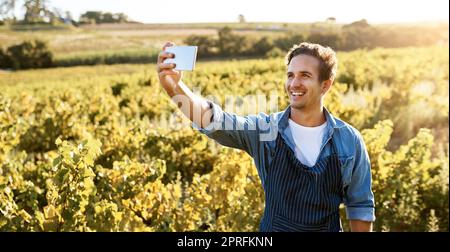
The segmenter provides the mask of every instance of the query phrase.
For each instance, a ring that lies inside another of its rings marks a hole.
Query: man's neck
[[[323,109],[324,111],[323,106],[321,106],[314,109],[307,110],[305,109],[299,109],[291,108],[290,119],[294,121],[296,123],[303,126],[308,127],[316,127],[321,125],[326,122],[326,118]]]

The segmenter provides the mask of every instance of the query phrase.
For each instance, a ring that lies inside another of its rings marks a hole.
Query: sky
[[[449,21],[449,0],[307,0],[219,0],[164,0],[160,1],[150,0],[49,0],[50,4],[64,11],[70,11],[75,19],[87,10],[95,10],[114,13],[121,12],[129,16],[131,20],[147,23],[187,23],[210,22],[237,22],[239,14],[243,14],[247,22],[310,22],[323,21],[329,17],[335,17],[338,23],[348,23],[365,18],[369,23],[397,23],[402,22]]]

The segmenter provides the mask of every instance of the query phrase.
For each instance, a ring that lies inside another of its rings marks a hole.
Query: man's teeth
[[[290,93],[294,96],[302,96],[305,94],[302,92],[292,92]]]

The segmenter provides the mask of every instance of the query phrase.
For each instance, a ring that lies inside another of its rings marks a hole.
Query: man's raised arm
[[[182,72],[175,70],[173,63],[162,63],[166,59],[175,56],[164,51],[167,47],[175,45],[169,42],[164,45],[163,50],[158,57],[158,69],[159,79],[161,84],[168,94],[181,110],[193,123],[195,128],[220,144],[229,147],[244,150],[252,156],[256,155],[259,151],[260,129],[269,131],[263,135],[272,136],[274,131],[270,131],[269,117],[266,115],[255,115],[241,116],[223,111],[219,106],[193,93],[181,80],[182,76]]]
[[[164,63],[165,59],[175,57],[172,53],[165,52],[165,48],[176,45],[171,42],[167,42],[163,47],[163,51],[158,56],[157,67],[160,83],[167,93],[178,106],[183,113],[195,124],[203,128],[207,127],[211,122],[212,110],[207,100],[193,93],[182,81],[182,72],[174,69],[176,64],[170,63]]]

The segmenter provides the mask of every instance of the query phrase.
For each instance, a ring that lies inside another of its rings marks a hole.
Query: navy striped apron
[[[339,206],[343,199],[343,190],[340,166],[336,149],[332,139],[328,142],[332,145],[332,152],[330,156],[321,159],[312,167],[308,167],[300,162],[296,157],[293,151],[286,144],[280,134],[278,134],[275,155],[267,171],[267,175],[264,187],[265,195],[265,208],[263,217],[260,226],[260,231],[265,232],[289,231],[298,232],[304,231],[309,232],[321,231],[324,232],[337,232],[342,231],[339,210]]]

